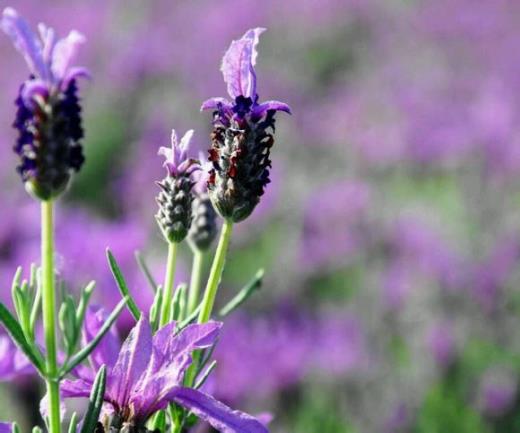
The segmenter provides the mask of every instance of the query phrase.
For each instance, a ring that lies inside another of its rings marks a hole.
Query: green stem
[[[205,253],[197,248],[193,248],[193,253],[194,253],[189,291],[188,304],[188,308],[187,315],[191,314],[196,308],[199,301],[201,282],[202,284],[202,275]]]
[[[164,326],[169,322],[170,318],[171,305],[173,296],[173,289],[175,272],[177,256],[177,243],[171,242],[169,243],[168,254],[165,281],[163,289],[163,295],[161,313],[160,326]]]
[[[211,268],[202,303],[202,307],[198,317],[198,323],[205,323],[210,319],[216,296],[223,271],[228,247],[232,232],[233,223],[231,221],[225,220],[222,230]]]
[[[53,201],[43,201],[41,205],[41,228],[42,232],[41,239],[42,283],[42,299],[43,321],[46,349],[46,384],[48,397],[49,427],[50,433],[60,433],[61,428],[59,384],[57,358],[55,313],[56,307],[55,291],[54,286],[54,253],[53,224]]]

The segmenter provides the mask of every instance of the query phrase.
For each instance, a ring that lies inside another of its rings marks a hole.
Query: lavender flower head
[[[133,432],[146,431],[145,424],[154,413],[166,407],[170,403],[176,403],[186,408],[221,432],[228,433],[267,433],[267,429],[255,418],[242,412],[232,410],[212,397],[197,390],[183,386],[184,374],[191,363],[193,351],[210,347],[216,342],[221,324],[216,322],[189,325],[180,332],[176,332],[176,323],[170,323],[159,330],[153,336],[148,320],[142,317],[124,342],[118,354],[116,349],[120,345],[113,334],[108,334],[103,344],[97,347],[92,362],[95,371],[104,363],[107,367],[107,384],[104,400],[111,410],[112,414],[110,425],[105,425],[106,431],[114,429],[117,431],[123,428]],[[88,397],[93,384],[95,372],[84,368],[77,372],[78,380],[63,380],[61,387],[62,395],[67,398],[74,397]],[[105,316],[92,308],[87,316],[86,333],[87,341],[103,326]],[[109,424],[108,415],[105,419],[105,424]]]
[[[192,204],[194,196],[192,190],[194,183],[191,175],[196,171],[201,169],[198,161],[187,157],[190,142],[194,131],[189,129],[179,142],[175,130],[172,130],[171,141],[171,148],[161,147],[158,153],[166,158],[164,165],[167,170],[167,177],[157,184],[162,190],[156,198],[159,208],[156,218],[165,238],[169,242],[180,242],[187,236],[192,220]]]
[[[195,194],[192,207],[193,219],[189,234],[188,239],[192,248],[202,251],[207,251],[216,237],[218,229],[218,225],[217,221],[218,217],[209,197],[207,188],[208,172],[212,163],[206,162],[202,164],[201,169],[196,173],[195,184],[193,190]],[[199,160],[204,162],[204,155],[200,152]]]
[[[80,141],[83,137],[76,79],[88,76],[86,69],[71,66],[79,47],[86,39],[76,31],[71,31],[66,38],[57,39],[54,30],[42,24],[38,25],[39,37],[31,31],[26,21],[13,8],[5,8],[0,23],[0,27],[12,40],[15,47],[23,56],[29,68],[30,76],[21,86],[16,102],[17,112],[13,126],[18,130],[19,134],[14,150],[20,156],[20,163],[17,169],[29,193],[42,200],[49,200],[61,193],[67,186],[73,171],[79,171],[84,161],[83,151]]]
[[[274,143],[275,116],[276,110],[291,113],[290,107],[284,103],[277,101],[258,102],[255,66],[257,54],[256,48],[260,35],[266,29],[256,28],[247,31],[241,39],[232,42],[223,58],[221,69],[231,101],[221,97],[210,98],[202,104],[201,110],[214,109],[214,127],[211,137],[211,147],[209,151],[209,160],[213,163],[208,182],[209,195],[218,212],[225,218],[234,222],[238,222],[248,217],[259,202],[265,187],[269,182],[270,150]]]

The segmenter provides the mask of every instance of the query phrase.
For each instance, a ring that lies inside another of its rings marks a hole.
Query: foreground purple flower
[[[169,323],[152,336],[150,325],[147,319],[142,317],[123,344],[118,354],[114,349],[118,344],[113,334],[98,347],[91,361],[96,371],[103,364],[107,365],[107,382],[104,400],[112,409],[118,422],[138,428],[143,427],[146,422],[154,413],[167,407],[168,403],[176,403],[186,408],[221,432],[228,433],[266,433],[267,429],[255,418],[247,414],[232,410],[212,397],[197,390],[182,386],[185,372],[192,362],[192,351],[211,347],[215,343],[222,323],[212,322],[204,324],[191,324],[176,334],[176,323]],[[64,397],[88,397],[92,387],[95,371],[79,369],[78,373],[79,380],[66,380],[62,382],[61,389]],[[86,336],[88,340],[101,327],[104,321],[103,313],[90,309],[86,321]]]
[[[20,133],[14,149],[21,161],[18,170],[29,192],[40,199],[47,200],[57,195],[65,189],[69,181],[72,171],[78,171],[84,162],[84,158],[80,141],[83,137],[79,103],[77,94],[76,78],[88,76],[86,69],[71,66],[80,44],[84,43],[84,37],[76,31],[71,31],[67,37],[58,40],[53,29],[42,24],[38,25],[39,37],[31,31],[26,21],[13,8],[5,8],[0,21],[0,27],[11,39],[14,45],[24,58],[29,68],[30,76],[20,87],[19,95],[16,100],[17,110],[14,126]]]
[[[208,159],[213,163],[208,182],[209,195],[218,212],[225,218],[233,222],[239,222],[248,217],[259,202],[265,187],[269,183],[270,149],[274,143],[274,116],[277,110],[291,113],[290,107],[285,103],[273,100],[262,103],[258,102],[255,66],[257,54],[256,48],[260,35],[266,29],[257,28],[247,31],[241,39],[232,42],[223,58],[221,68],[231,101],[221,97],[216,97],[206,100],[202,105],[201,110],[214,109],[214,129],[211,136],[212,143]]]
[[[189,129],[179,143],[176,132],[172,129],[171,142],[171,148],[161,147],[158,154],[163,155],[166,159],[163,165],[167,170],[168,174],[166,178],[156,184],[162,189],[156,200],[159,206],[156,219],[166,240],[171,243],[181,242],[187,236],[192,220],[192,204],[194,197],[192,190],[194,183],[192,179],[192,174],[200,169],[199,161],[188,157],[188,150],[194,131]]]

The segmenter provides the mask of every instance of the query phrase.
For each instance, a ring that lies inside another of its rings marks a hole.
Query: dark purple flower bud
[[[188,239],[191,245],[199,250],[204,251],[208,249],[216,237],[218,229],[218,224],[217,222],[218,216],[212,204],[207,191],[208,169],[207,165],[197,172],[197,176],[193,190],[195,194],[192,207],[193,220],[191,226]],[[203,154],[198,156],[201,161],[205,158]]]
[[[260,35],[265,29],[258,28],[247,31],[241,39],[232,42],[223,59],[221,68],[228,92],[233,102],[221,97],[211,98],[203,103],[201,110],[214,109],[214,127],[211,137],[211,147],[209,151],[209,161],[213,163],[208,182],[209,195],[218,212],[225,218],[234,222],[238,222],[248,217],[259,202],[265,187],[269,183],[270,149],[274,143],[275,117],[276,111],[292,112],[287,104],[277,101],[269,101],[259,104],[256,83],[256,74],[254,68],[257,55],[256,47]]]
[[[38,25],[39,38],[32,32],[24,19],[13,8],[5,8],[0,23],[0,27],[12,40],[15,46],[25,59],[30,71],[30,78],[22,84],[16,101],[17,111],[13,125],[20,133],[13,150],[20,156],[20,163],[17,170],[20,174],[28,192],[39,199],[48,200],[58,195],[67,187],[72,173],[80,169],[84,161],[83,151],[80,141],[83,137],[83,130],[81,124],[81,110],[77,93],[76,78],[89,75],[85,69],[70,66],[80,44],[84,42],[84,37],[76,31],[71,31],[67,37],[57,40],[54,30],[42,24]]]
[[[157,183],[162,190],[156,198],[159,208],[156,219],[167,241],[177,243],[182,241],[187,235],[192,222],[192,205],[194,197],[192,190],[194,183],[192,179],[192,175],[195,171],[200,170],[200,165],[198,161],[187,157],[187,153],[194,130],[190,130],[185,134],[179,144],[175,130],[172,130],[171,140],[172,144],[171,150],[162,146],[159,150],[159,154],[165,156],[166,160],[164,164],[168,173],[165,179]]]

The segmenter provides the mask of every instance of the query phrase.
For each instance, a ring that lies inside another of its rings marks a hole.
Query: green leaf
[[[10,335],[13,341],[27,357],[39,372],[43,375],[44,369],[44,361],[42,355],[37,348],[28,342],[19,324],[3,303],[0,303],[0,320],[3,324]]]
[[[197,318],[200,310],[201,310],[202,306],[202,301],[198,306],[187,318],[182,321],[178,323],[176,333],[178,333]]]
[[[31,342],[34,342],[35,338],[35,329],[36,323],[40,309],[41,305],[41,284],[38,283],[36,286],[36,290],[33,302],[30,316],[30,320],[29,337]]]
[[[208,367],[204,373],[197,381],[194,388],[196,389],[200,389],[204,384],[209,376],[216,367],[217,366],[217,362],[215,359]]]
[[[187,286],[186,284],[180,284],[177,288],[172,301],[172,305],[170,321],[182,320],[182,314],[185,309],[186,302]]]
[[[80,329],[83,324],[86,311],[90,298],[95,287],[95,281],[90,281],[84,289],[81,294],[80,302],[76,311],[76,321]]]
[[[162,287],[163,286],[159,285],[156,292],[153,303],[150,309],[150,321],[152,329],[155,333],[159,327],[160,315],[162,304],[162,300],[163,292]]]
[[[140,251],[136,251],[135,253],[135,257],[139,267],[153,291],[156,292],[158,288],[158,285],[151,272],[145,260]]]
[[[60,378],[62,378],[78,365],[86,359],[99,343],[104,336],[108,332],[127,303],[129,297],[125,297],[116,307],[107,319],[95,337],[84,347],[69,360],[61,369]]]
[[[78,324],[76,321],[76,310],[73,299],[70,295],[67,295],[64,300],[60,308],[58,317],[59,327],[62,332],[64,345],[67,355],[71,356],[76,346],[80,333],[80,329]]]
[[[264,275],[264,269],[259,269],[255,275],[231,300],[219,311],[219,315],[223,317],[227,316],[234,311],[239,307],[257,290],[261,287]]]
[[[123,297],[127,297],[128,301],[127,305],[129,310],[137,322],[140,318],[141,314],[139,309],[136,303],[131,296],[127,285],[120,269],[111,251],[107,247],[106,253],[109,264],[113,275],[115,279],[119,289]]]
[[[105,390],[106,380],[106,367],[103,365],[98,372],[95,379],[90,396],[88,409],[87,410],[80,433],[93,433],[96,427],[102,407]]]
[[[68,429],[68,433],[76,433],[77,430],[78,420],[77,412],[74,411],[72,414],[69,424]]]

